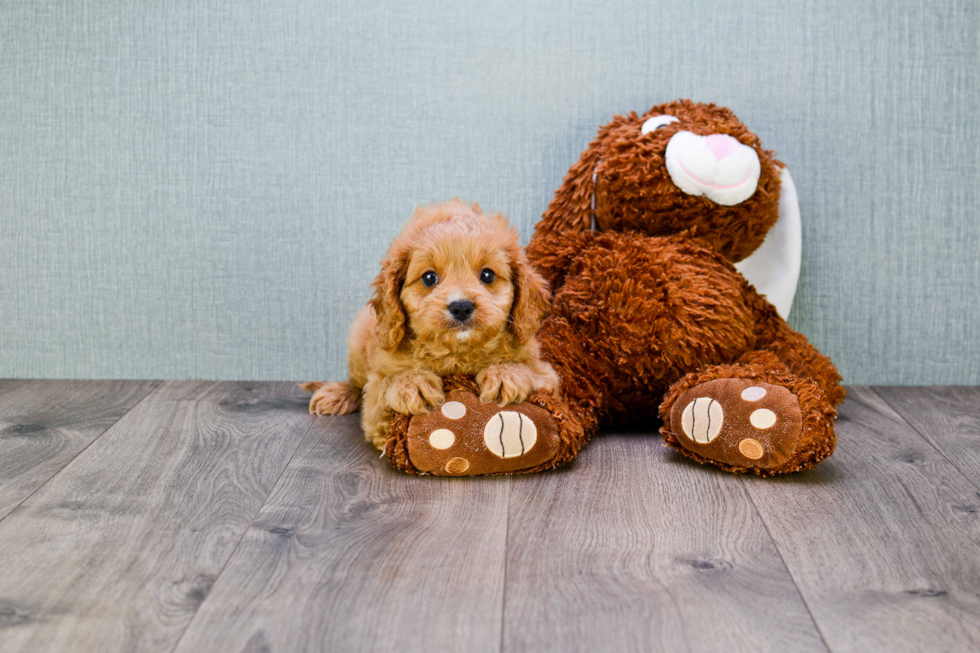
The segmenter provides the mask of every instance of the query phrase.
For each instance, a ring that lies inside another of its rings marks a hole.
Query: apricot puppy
[[[347,414],[362,406],[362,424],[367,440],[382,450],[392,413],[422,414],[444,402],[441,376],[455,373],[475,375],[482,401],[502,405],[525,400],[534,391],[558,392],[559,380],[553,368],[541,359],[535,337],[550,297],[546,282],[530,267],[513,228],[500,213],[484,215],[479,207],[456,200],[417,209],[406,226],[392,243],[382,263],[381,272],[374,282],[374,296],[353,321],[349,338],[349,380],[345,382],[310,382],[301,386],[313,393],[309,412],[324,415]]]

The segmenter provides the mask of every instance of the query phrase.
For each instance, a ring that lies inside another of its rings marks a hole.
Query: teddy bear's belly
[[[596,362],[618,387],[617,392],[624,395],[662,393],[668,385],[690,371],[706,365],[730,362],[754,347],[754,318],[744,299],[745,283],[733,266],[716,253],[689,241],[672,238],[646,238],[621,234],[602,234],[576,258],[554,299],[552,312],[567,319],[575,336],[585,340],[586,349],[595,354]]]

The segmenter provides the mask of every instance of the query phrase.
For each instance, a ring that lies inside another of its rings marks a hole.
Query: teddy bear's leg
[[[791,329],[770,303],[762,297],[746,281],[743,291],[747,302],[751,307],[755,322],[754,331],[756,339],[755,349],[742,356],[737,362],[761,362],[770,367],[778,362],[795,375],[815,381],[824,392],[831,403],[835,407],[846,399],[846,391],[841,384],[842,378],[832,361],[809,342],[805,336]],[[768,353],[775,356],[761,361],[758,356]]]
[[[525,473],[554,468],[573,459],[586,440],[580,421],[563,400],[547,393],[533,393],[526,401],[502,407],[479,401],[479,387],[471,377],[456,375],[445,378],[446,402],[435,411],[412,417],[396,414],[391,421],[384,450],[393,466],[406,472],[447,476],[464,476]]]
[[[780,319],[773,331],[770,343],[764,349],[773,353],[793,374],[815,381],[825,393],[831,404],[836,407],[846,399],[846,391],[842,385],[842,377],[830,359],[810,344],[806,337],[794,331]]]
[[[793,374],[771,351],[756,351],[742,356],[743,363],[715,366],[687,374],[670,388],[660,408],[663,425],[661,434],[666,444],[703,463],[708,462],[736,473],[751,472],[764,477],[809,469],[832,453],[835,445],[833,422],[835,411],[826,394],[816,382]]]

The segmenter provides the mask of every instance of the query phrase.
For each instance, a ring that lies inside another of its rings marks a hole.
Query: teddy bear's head
[[[728,108],[682,100],[657,105],[642,115],[617,116],[604,126],[577,163],[571,169],[537,228],[538,232],[597,231],[634,231],[653,236],[678,234],[701,238],[733,262],[745,259],[759,246],[778,217],[781,163],[760,146],[760,141]]]

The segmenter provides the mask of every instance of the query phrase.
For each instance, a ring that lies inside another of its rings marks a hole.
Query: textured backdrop
[[[339,377],[344,373],[346,324],[364,300],[383,251],[415,205],[458,195],[512,216],[526,239],[567,169],[610,115],[682,96],[729,105],[790,167],[798,185],[804,222],[804,270],[791,322],[835,360],[850,383],[980,383],[980,190],[980,12],[974,0],[904,0],[545,2],[501,1],[364,2],[201,0],[0,3],[0,376],[301,379]]]

